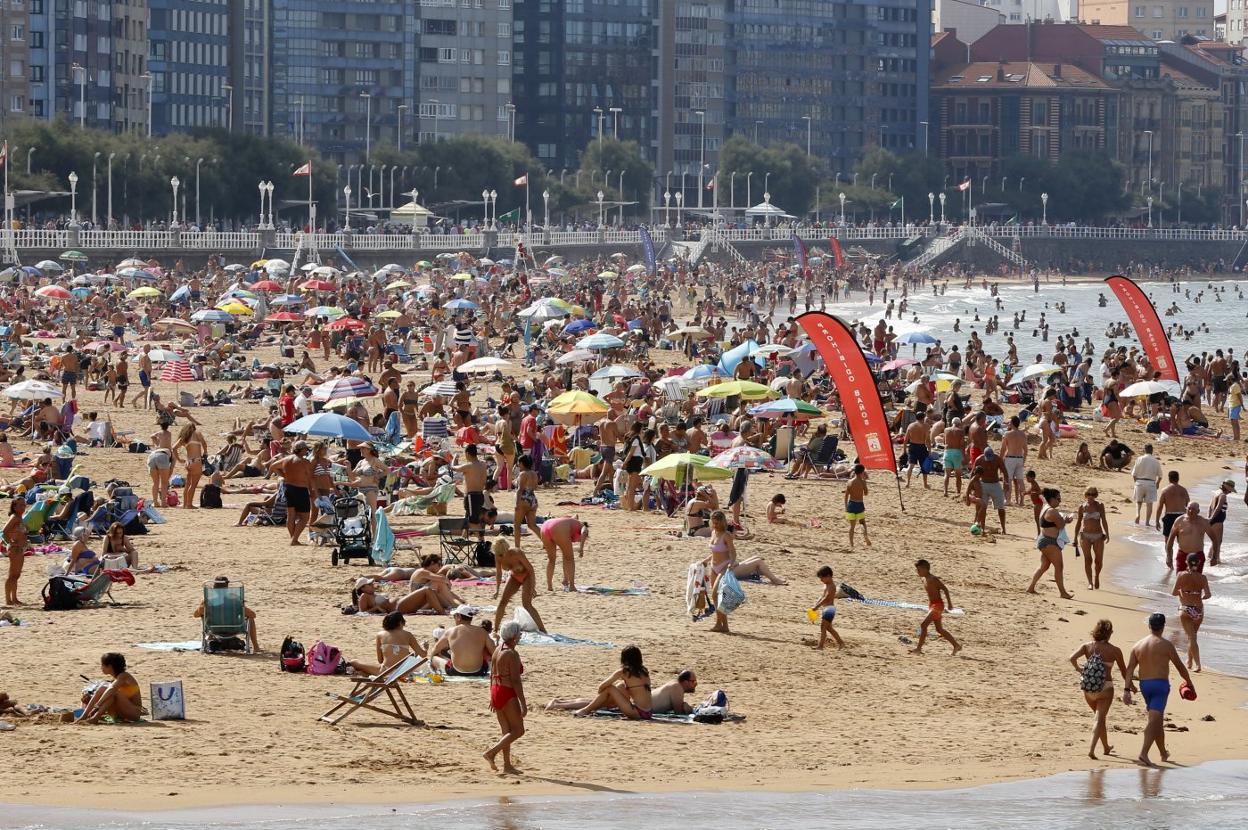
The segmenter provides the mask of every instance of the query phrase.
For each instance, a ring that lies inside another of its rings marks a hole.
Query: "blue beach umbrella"
[[[333,413],[323,412],[306,416],[296,420],[283,429],[287,433],[352,440],[369,441],[373,440],[372,434],[353,419]]]
[[[191,314],[191,319],[196,322],[233,322],[234,318],[228,312],[217,309],[202,309]]]

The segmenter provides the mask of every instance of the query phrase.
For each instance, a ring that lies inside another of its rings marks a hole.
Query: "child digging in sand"
[[[824,565],[818,569],[816,575],[824,586],[824,593],[812,609],[820,612],[820,637],[816,649],[824,649],[829,636],[835,640],[837,648],[844,648],[844,642],[833,626],[836,613],[835,600],[837,593],[837,587],[832,566]]]
[[[929,626],[934,626],[937,634],[949,642],[953,646],[952,654],[956,655],[963,647],[942,627],[942,617],[946,608],[952,609],[953,605],[950,594],[943,581],[931,573],[930,562],[921,558],[915,563],[917,575],[923,580],[929,603],[929,612],[922,622],[919,639],[915,648],[911,650],[911,654],[921,654],[923,646],[926,640]]]

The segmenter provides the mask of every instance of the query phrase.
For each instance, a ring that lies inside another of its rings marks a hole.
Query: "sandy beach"
[[[103,728],[21,720],[0,741],[9,758],[3,801],[63,805],[69,799],[103,808],[150,809],[291,802],[413,802],[485,795],[764,788],[774,790],[959,786],[1089,768],[1129,766],[1139,749],[1143,707],[1113,706],[1109,723],[1117,754],[1094,763],[1085,756],[1091,717],[1066,659],[1101,616],[1115,621],[1115,643],[1126,649],[1146,631],[1138,599],[1109,585],[1095,593],[1082,588],[1081,563],[1066,551],[1073,601],[1061,601],[1049,580],[1036,598],[1023,592],[1037,558],[1030,507],[1009,510],[1010,536],[971,536],[970,507],[917,484],[904,492],[905,512],[887,475],[875,472],[868,504],[873,547],[848,550],[840,482],[786,482],[779,473],[751,477],[747,511],[754,538],[737,544],[741,557],[762,556],[790,585],[745,584],[749,602],[732,617],[733,636],[710,634],[708,621],[692,623],[683,608],[686,566],[707,555],[707,541],[669,536],[680,521],[656,514],[554,506],[586,494],[585,483],[540,491],[543,513],[577,512],[593,526],[577,582],[616,587],[644,584],[648,596],[540,593],[535,601],[551,631],[615,647],[521,646],[528,700],[535,710],[554,696],[587,695],[618,666],[618,648],[636,643],[660,683],[687,666],[698,671],[701,694],[722,688],[746,722],[713,726],[636,723],[534,711],[516,753],[522,777],[496,778],[479,757],[498,732],[484,683],[411,684],[405,691],[426,727],[407,727],[367,713],[332,728],[316,720],[349,679],[279,673],[276,651],[284,636],[333,643],[349,657],[370,659],[379,619],[340,614],[362,565],[331,567],[328,547],[291,548],[282,529],[232,527],[245,495],[226,495],[224,511],[168,509],[168,522],[135,539],[142,564],[163,563],[176,568],[113,590],[119,606],[48,614],[32,606],[19,614],[30,625],[0,629],[0,649],[14,668],[0,687],[21,702],[75,707],[84,675],[95,678],[101,652],[122,651],[145,692],[152,681],[182,680],[189,720]],[[914,657],[898,637],[914,637],[922,612],[841,602],[836,624],[848,648],[817,653],[802,641],[818,635],[804,614],[821,593],[813,572],[823,563],[868,597],[923,602],[912,561],[927,557],[967,614],[947,621],[966,649],[954,659],[939,640]],[[1243,757],[1245,681],[1204,671],[1197,703],[1171,700],[1172,750],[1178,763]],[[200,623],[191,616],[206,582],[220,574],[245,584],[264,654],[215,656],[142,650],[137,642],[198,640]],[[1115,531],[1131,519],[1130,476],[1074,468],[1075,442],[1062,441],[1057,460],[1034,463],[1042,485],[1060,487],[1072,510],[1087,483],[1100,485]],[[1178,439],[1159,445],[1161,461],[1190,483],[1213,474],[1235,449],[1229,441]],[[94,448],[81,461],[93,479],[125,478],[144,496],[151,490],[142,455]],[[194,410],[215,452],[236,418],[258,417],[261,408],[250,404]],[[20,597],[34,604],[52,557],[29,557]],[[143,438],[154,429],[151,413],[128,409],[110,413],[117,427]],[[767,525],[765,505],[777,491],[787,495],[791,525]],[[416,615],[408,628],[424,640],[440,619]],[[493,606],[492,587],[460,589],[476,605]],[[1119,433],[1137,450],[1144,442],[1142,428],[1123,422]],[[1084,421],[1079,432],[1095,446],[1100,427]],[[87,392],[83,411],[95,411],[101,392]],[[540,543],[523,546],[541,570]],[[1106,561],[1126,554],[1113,540]],[[437,551],[437,538],[422,540],[424,552]]]

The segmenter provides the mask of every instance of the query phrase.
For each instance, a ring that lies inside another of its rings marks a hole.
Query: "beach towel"
[[[689,724],[702,723],[713,723],[713,721],[697,720],[695,714],[653,713],[649,720],[661,723]],[[624,715],[617,709],[601,709],[594,712],[592,716],[608,719],[625,719]],[[740,722],[745,720],[746,716],[724,711],[721,722]]]
[[[708,569],[702,562],[693,562],[688,569],[686,591],[686,599],[687,611],[695,621],[710,613],[710,601],[707,593],[708,589]]]
[[[172,652],[199,651],[202,645],[201,640],[189,640],[191,641],[171,642],[158,642],[138,643],[135,647],[158,651]]]
[[[581,639],[558,634],[535,632],[524,632],[520,640],[521,644],[533,646],[570,646],[585,647],[614,648],[614,644],[609,642]]]
[[[397,538],[392,531],[384,510],[375,510],[375,528],[371,559],[378,564],[387,564],[392,560]]]
[[[450,584],[454,587],[471,587],[492,586],[496,584],[495,580],[492,577],[490,578],[452,580]]]
[[[576,592],[580,593],[604,595],[605,596],[647,596],[649,592],[645,586],[636,585],[624,588],[596,585],[576,585]]]

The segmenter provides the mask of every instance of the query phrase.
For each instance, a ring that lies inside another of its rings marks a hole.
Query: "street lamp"
[[[92,171],[92,200],[91,221],[93,227],[98,225],[97,202],[97,164],[99,157],[103,154],[100,152],[95,152],[93,156]]]
[[[1049,197],[1048,192],[1044,192],[1041,194],[1042,208],[1042,224],[1047,226],[1047,204]]]
[[[196,160],[195,172],[196,176],[195,205],[196,226],[202,228],[200,206],[200,167],[204,160],[201,156]]]
[[[665,227],[670,227],[671,223],[670,210],[671,193],[669,189],[663,192],[663,196],[665,215]]]
[[[807,132],[806,153],[809,160],[811,156],[811,144],[813,119],[811,115],[805,115],[801,118],[806,121]]]
[[[943,192],[939,194],[939,199],[941,206],[941,224],[944,225],[946,220],[945,210],[946,206],[947,194]]]
[[[873,173],[871,177],[871,188],[872,190],[876,189],[876,179],[879,173]]]
[[[389,203],[392,210],[395,206],[395,194],[394,177],[395,173],[398,169],[398,165],[390,165],[389,187],[390,201]]]
[[[371,155],[371,93],[367,92],[361,92],[359,96],[366,100],[366,120],[365,124],[366,130],[366,144],[365,163],[369,163]]]
[[[1003,176],[1001,182],[1001,191],[1004,193],[1006,187],[1006,183],[1009,177]]]
[[[433,104],[434,131],[433,140],[435,144],[439,142],[439,121],[440,101],[437,99],[430,99],[429,103]]]
[[[1154,200],[1151,193],[1147,196],[1148,218],[1148,226],[1150,229],[1153,227],[1152,214],[1152,208]]]
[[[75,79],[78,81],[80,93],[79,106],[79,123],[80,129],[85,129],[85,94],[86,68],[75,62],[71,66]]]
[[[345,204],[346,208],[345,215],[345,226],[348,230],[351,227],[350,216],[352,187],[348,184],[343,187],[343,191],[345,199]]]
[[[1152,163],[1153,141],[1153,130],[1145,130],[1144,132],[1148,139],[1147,174],[1147,180],[1150,194],[1152,190]]]
[[[735,211],[735,176],[737,171],[733,170],[730,174],[730,212]]]
[[[515,131],[516,109],[516,104],[509,102],[504,105],[508,116],[508,138],[510,143],[515,143]]]
[[[233,100],[232,93],[234,87],[230,84],[223,84],[222,87],[226,100],[227,116],[227,132],[233,133]]]
[[[932,191],[928,193],[929,205],[929,224],[934,224],[934,209],[935,195]]]
[[[921,121],[920,124],[924,129],[924,155],[926,159],[928,156],[928,151],[929,143],[928,139],[929,133],[929,121]]]
[[[490,224],[489,205],[489,190],[484,188],[481,194],[483,201],[483,220],[487,228]]]
[[[838,195],[840,206],[840,212],[841,226],[845,226],[845,212],[846,194],[841,191]]]
[[[262,179],[258,184],[258,189],[260,200],[260,207],[258,229],[262,230],[266,228],[265,215],[265,200],[266,190],[265,183]]]
[[[173,204],[171,228],[175,228],[178,226],[177,197],[178,189],[180,185],[180,181],[177,176],[173,176],[170,180],[173,196]]]
[[[1019,184],[1019,192],[1021,193],[1023,190],[1023,185],[1025,181],[1025,177],[1020,177]]]
[[[599,208],[599,227],[600,229],[604,227],[604,194],[602,190],[598,190],[596,195]]]
[[[147,136],[150,140],[152,136],[153,124],[153,77],[150,72],[140,76],[147,81]]]
[[[107,217],[107,227],[111,230],[113,218],[113,201],[112,178],[112,163],[116,154],[115,152],[108,155],[108,194]]]
[[[681,225],[683,222],[683,211],[682,213],[684,197],[683,192],[677,192],[675,195],[675,200],[677,204],[677,226]]]
[[[598,125],[598,134],[599,150],[601,155],[603,136],[603,126],[604,110],[600,107],[595,107],[593,110],[597,117]]]
[[[619,174],[619,184],[618,188],[619,194],[619,227],[623,229],[624,215],[624,179],[625,171],[621,170]]]
[[[769,171],[765,173],[765,179],[764,186],[765,192],[769,193],[769,183],[770,173]],[[855,179],[855,185],[856,183],[856,177]]]
[[[703,180],[705,169],[705,137],[706,115],[705,110],[698,110],[694,112],[699,118],[701,123],[700,132],[699,166],[698,181],[698,206],[700,210],[703,206]]]
[[[497,199],[498,195],[496,190],[490,190],[490,198],[492,205],[492,226],[496,228],[497,226]]]
[[[542,195],[544,206],[544,222],[543,229],[548,232],[549,230],[549,202],[550,194],[549,190],[544,190]]]
[[[404,104],[397,105],[397,148],[398,152],[402,153],[403,131],[403,113],[408,109],[408,105]]]
[[[610,107],[609,110],[613,115],[613,139],[618,140],[619,115],[622,111],[622,108],[618,107]]]
[[[747,174],[747,200],[746,209],[753,207],[751,196],[751,182],[753,171],[749,171]]]
[[[76,200],[76,189],[79,178],[76,172],[71,171],[68,176],[68,181],[71,188],[71,227],[77,227]]]

